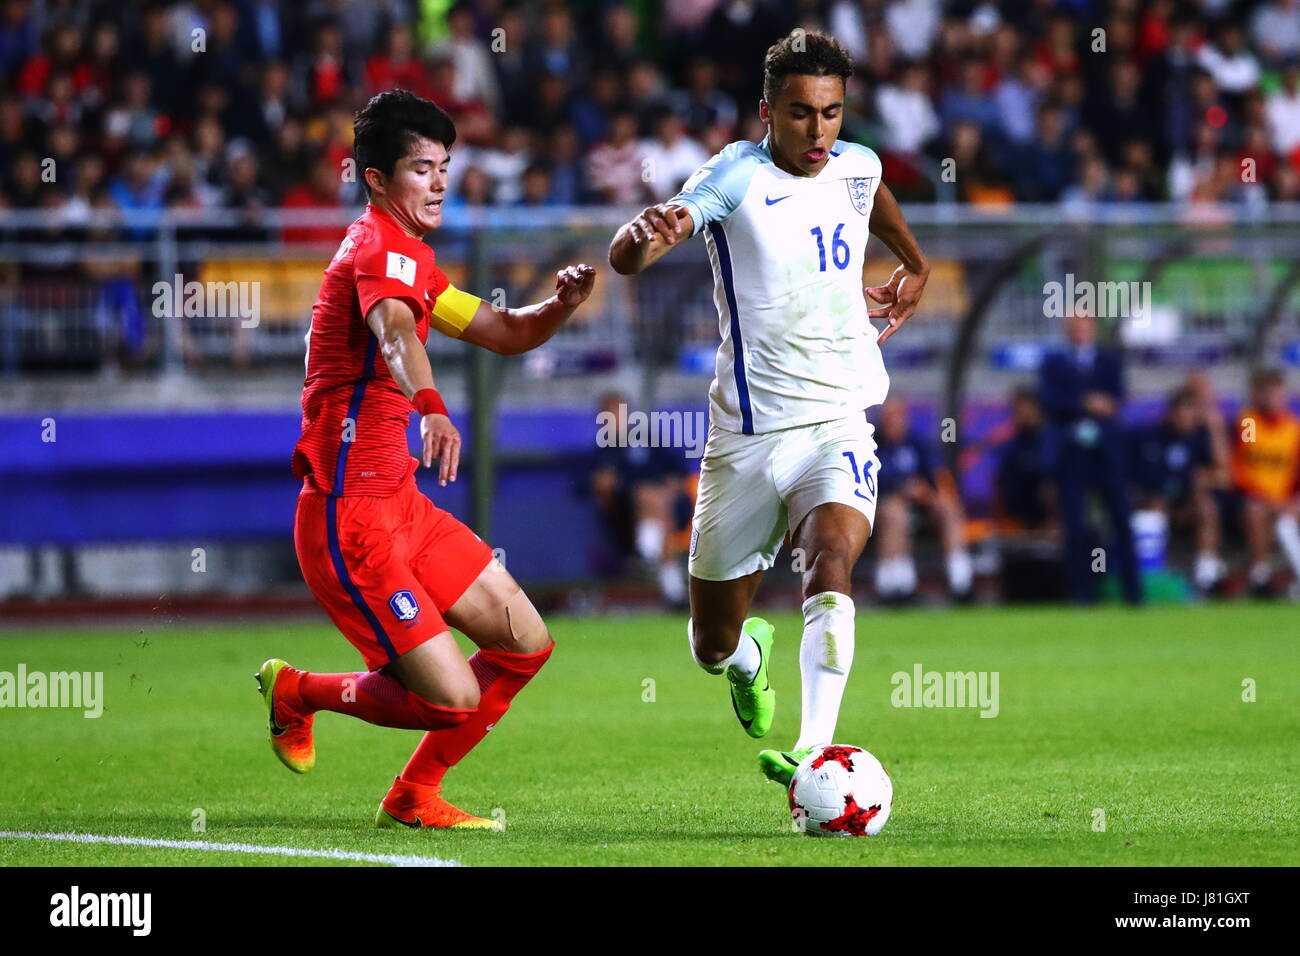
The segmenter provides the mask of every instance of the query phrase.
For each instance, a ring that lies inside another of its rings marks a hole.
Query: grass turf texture
[[[836,737],[872,750],[892,773],[896,794],[891,822],[875,839],[812,840],[792,832],[782,790],[759,777],[754,756],[761,746],[790,746],[798,727],[798,620],[778,613],[772,679],[779,693],[776,726],[762,743],[745,737],[732,714],[725,681],[702,674],[689,659],[681,616],[552,619],[558,652],[499,726],[447,779],[447,797],[474,813],[505,811],[503,833],[390,832],[371,828],[375,807],[419,737],[329,713],[317,717],[318,768],[303,778],[282,769],[267,745],[262,705],[250,676],[268,655],[319,671],[355,669],[357,657],[327,624],[176,625],[154,630],[43,631],[0,636],[0,671],[105,671],[105,712],[98,720],[70,710],[0,709],[0,830],[55,831],[433,856],[473,864],[704,865],[1279,865],[1300,863],[1296,780],[1300,779],[1300,672],[1296,657],[1297,610],[1287,606],[1224,605],[1151,609],[902,611],[858,614],[856,659]],[[177,850],[0,839],[2,865],[326,865],[334,861]],[[928,671],[999,671],[1001,714],[988,720],[972,709],[894,708],[890,676],[918,664]],[[1242,702],[1245,678],[1257,681],[1257,702]],[[194,809],[206,813],[206,832],[191,830]],[[1105,813],[1105,832],[1092,829],[1097,807]]]

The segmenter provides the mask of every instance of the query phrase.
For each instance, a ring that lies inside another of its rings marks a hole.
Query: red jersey
[[[391,496],[420,464],[409,454],[406,431],[413,408],[389,372],[364,315],[382,298],[398,298],[407,303],[416,317],[418,340],[427,341],[432,303],[450,283],[436,265],[432,248],[406,233],[388,214],[370,204],[365,213],[352,224],[325,272],[307,336],[306,374],[302,402],[302,434],[293,453],[293,473],[319,492],[335,496]]]

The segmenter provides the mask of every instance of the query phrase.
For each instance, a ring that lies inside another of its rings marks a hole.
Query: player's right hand
[[[660,238],[671,246],[681,239],[690,238],[689,214],[681,207],[663,203],[645,208],[642,213],[629,223],[629,232],[635,244],[640,245],[656,237]]]
[[[462,442],[458,431],[447,416],[439,414],[428,414],[421,419],[421,434],[423,446],[422,460],[425,467],[432,467],[434,460],[439,462],[439,484],[444,487],[449,481],[456,481]]]

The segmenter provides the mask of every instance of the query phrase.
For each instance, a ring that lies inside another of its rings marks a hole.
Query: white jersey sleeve
[[[722,221],[732,214],[743,199],[754,173],[768,158],[757,145],[745,140],[731,144],[715,155],[687,180],[678,194],[669,200],[667,204],[685,207],[691,215],[693,236],[711,223]]]

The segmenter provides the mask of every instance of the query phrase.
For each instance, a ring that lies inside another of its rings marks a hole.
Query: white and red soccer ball
[[[885,826],[892,808],[893,792],[891,779],[881,764],[871,753],[854,746],[833,744],[817,748],[798,765],[789,787],[789,801],[792,818],[798,828],[808,836],[823,837],[875,836]]]

